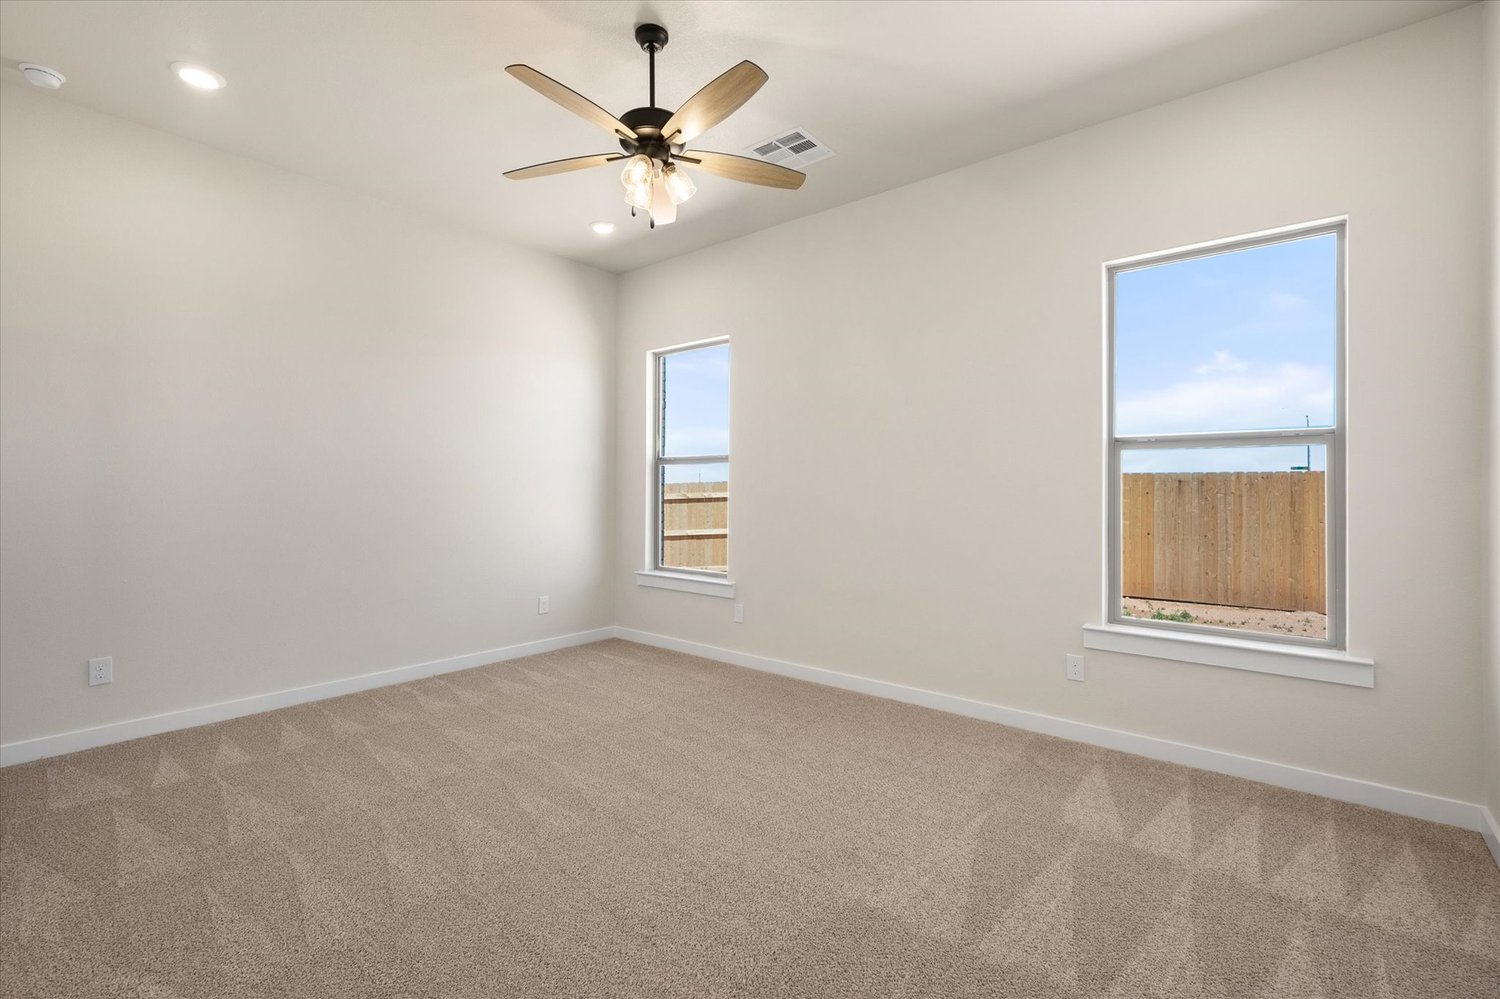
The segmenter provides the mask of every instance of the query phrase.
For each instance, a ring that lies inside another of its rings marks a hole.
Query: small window
[[[654,569],[727,576],[728,566],[729,441],[729,343],[723,340],[662,351],[654,355],[656,384],[654,470],[655,495],[652,540]]]
[[[1109,417],[1110,491],[1109,621],[1115,623],[1343,648],[1343,462],[1344,224],[1336,222],[1122,262],[1107,267],[1111,369]]]

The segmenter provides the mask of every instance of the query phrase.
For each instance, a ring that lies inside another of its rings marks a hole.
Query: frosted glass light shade
[[[649,182],[655,173],[655,163],[651,158],[641,154],[636,154],[628,159],[621,175],[622,183],[628,190],[644,182]]]
[[[696,186],[686,172],[674,164],[669,163],[663,170],[663,179],[666,190],[674,205],[680,205],[692,197],[696,192]]]
[[[647,180],[628,186],[625,193],[625,202],[635,208],[648,211],[652,202],[652,194],[653,184],[648,174]]]
[[[657,226],[670,224],[676,221],[677,214],[676,205],[666,189],[666,184],[658,181],[653,187],[649,210],[652,222]]]

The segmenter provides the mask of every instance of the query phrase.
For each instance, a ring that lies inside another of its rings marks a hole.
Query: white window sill
[[[1195,634],[1116,624],[1084,625],[1084,648],[1094,649],[1280,675],[1369,688],[1374,686],[1374,661],[1334,650],[1210,635]]]
[[[725,579],[690,573],[676,573],[659,570],[645,570],[635,572],[638,585],[700,594],[724,598],[733,598],[735,594],[735,584]]]

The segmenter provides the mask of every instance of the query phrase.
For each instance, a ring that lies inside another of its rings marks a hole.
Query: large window
[[[1343,466],[1344,224],[1333,222],[1120,262],[1107,268],[1111,372],[1109,420],[1111,482],[1109,620],[1113,623],[1343,649]]]
[[[656,396],[655,407],[654,508],[652,540],[654,570],[726,576],[728,564],[729,443],[729,343],[721,340],[657,352],[654,356]]]

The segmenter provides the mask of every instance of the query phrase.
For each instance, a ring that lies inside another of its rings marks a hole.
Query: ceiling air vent
[[[747,155],[775,164],[799,170],[835,155],[833,151],[804,129],[799,128],[781,132],[774,136],[748,147],[745,151]]]

